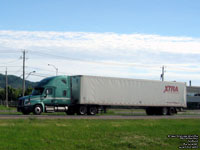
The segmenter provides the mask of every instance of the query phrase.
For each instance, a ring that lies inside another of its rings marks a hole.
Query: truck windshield
[[[32,91],[32,95],[42,95],[42,94],[44,90],[44,88],[34,88],[33,93]]]

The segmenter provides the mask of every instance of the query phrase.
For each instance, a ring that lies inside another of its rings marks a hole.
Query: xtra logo
[[[169,93],[178,93],[178,86],[171,86],[167,85],[169,86],[165,86],[165,88],[163,92],[164,93],[168,92]]]

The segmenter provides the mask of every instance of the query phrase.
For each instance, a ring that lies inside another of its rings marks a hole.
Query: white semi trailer
[[[71,80],[72,80],[72,96],[74,101],[75,99],[75,104],[82,106],[83,113],[87,112],[88,108],[92,108],[95,114],[99,106],[104,108],[108,107],[133,108],[140,108],[145,109],[148,115],[172,115],[176,113],[186,107],[186,84],[178,82],[166,82],[150,80],[118,78],[108,77],[86,76],[73,76]]]

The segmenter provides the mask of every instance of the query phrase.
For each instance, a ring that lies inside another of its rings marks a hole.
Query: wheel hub
[[[36,107],[35,110],[37,113],[40,113],[41,111],[40,107]]]

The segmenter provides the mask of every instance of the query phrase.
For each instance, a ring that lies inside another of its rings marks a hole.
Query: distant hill
[[[14,75],[8,75],[8,85],[12,87],[13,88],[22,88],[22,82],[23,80],[21,78]],[[0,75],[0,88],[5,88],[5,75],[1,74]],[[37,82],[33,82],[25,80],[27,81],[25,81],[26,87],[26,88],[31,87],[33,87],[37,85]]]

